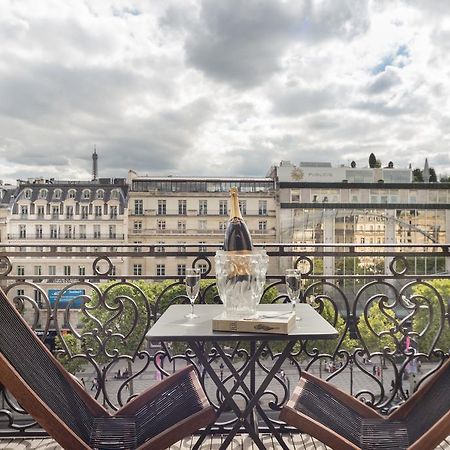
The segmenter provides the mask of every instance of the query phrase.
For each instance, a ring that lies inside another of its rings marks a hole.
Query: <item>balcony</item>
[[[309,303],[339,331],[339,337],[332,341],[298,341],[283,366],[284,376],[277,376],[266,389],[261,404],[276,431],[281,433],[289,448],[326,448],[276,419],[281,407],[287,401],[300,374],[305,370],[325,379],[385,414],[409,398],[441,360],[447,357],[450,346],[450,273],[450,244],[409,245],[301,244],[274,244],[263,245],[278,270],[268,276],[262,303],[288,302],[284,286],[283,269],[296,265],[303,273],[301,300]],[[63,341],[59,345],[64,363],[85,385],[87,390],[111,410],[115,410],[131,396],[156,382],[162,377],[190,363],[196,366],[210,400],[216,408],[220,407],[222,398],[201,366],[184,344],[145,343],[144,335],[171,303],[188,303],[182,283],[184,277],[175,275],[114,276],[111,259],[118,257],[136,258],[135,248],[139,247],[139,260],[178,256],[186,258],[188,265],[196,258],[209,267],[202,280],[199,303],[220,303],[215,284],[213,262],[216,246],[207,245],[205,252],[198,254],[199,243],[185,246],[186,252],[179,253],[179,245],[157,245],[168,250],[163,254],[156,252],[154,245],[117,245],[113,254],[104,246],[95,251],[66,251],[64,244],[23,253],[12,245],[0,247],[0,281],[11,299],[23,292],[17,300],[24,308],[24,316],[36,329],[50,348],[55,349],[55,333]],[[58,257],[63,261],[76,256],[85,256],[86,275],[65,277],[64,284],[52,283],[51,289],[84,289],[83,299],[64,298],[60,309],[56,309],[45,282],[51,277],[15,275],[13,267],[27,259],[45,266],[46,260]],[[0,448],[9,448],[9,439],[20,438],[33,445],[33,439],[43,435],[35,424],[7,393],[0,391],[4,413],[0,418]],[[249,385],[256,386],[284,348],[282,344],[272,341],[268,350],[259,357],[257,370],[249,375]],[[228,411],[225,419],[211,427],[211,438],[200,448],[214,448],[218,439],[239,423],[234,413]],[[226,350],[232,357],[236,368],[252,356],[252,347],[230,342]],[[206,351],[223,383],[228,383],[230,374],[220,366],[220,357],[213,347]],[[278,448],[271,430],[260,423],[263,442],[267,442],[267,448]],[[96,318],[96,340],[85,346],[83,338],[89,339],[93,314]],[[243,448],[256,448],[243,430],[240,439]],[[122,379],[114,378],[124,367],[133,375]],[[94,288],[98,284],[104,296],[100,302],[95,297]],[[237,401],[246,403],[246,392],[237,392]],[[116,288],[105,291],[104,283],[117,283]],[[148,291],[139,279],[154,285]],[[442,443],[440,448],[448,448],[450,442]],[[111,341],[111,329],[118,337]],[[37,300],[35,289],[42,288]],[[84,304],[91,298],[92,302],[85,309]],[[185,441],[186,449],[192,441]]]
[[[65,234],[63,230],[60,235],[51,234],[47,234],[37,235],[32,233],[31,235],[11,234],[13,233],[8,234],[8,240],[35,241],[45,241],[49,240],[53,241],[80,240],[122,240],[126,237],[123,233],[108,234],[107,230],[104,234],[93,233],[87,234],[88,233],[82,234],[72,232],[72,234]]]

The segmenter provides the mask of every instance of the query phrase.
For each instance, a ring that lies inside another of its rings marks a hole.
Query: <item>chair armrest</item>
[[[303,372],[301,377],[315,384],[330,394],[338,400],[365,418],[371,418],[384,419],[384,417],[372,408],[368,406],[361,401],[350,395],[344,392],[330,383],[323,380],[307,372]],[[294,407],[298,399],[300,392],[300,388],[291,398],[287,405],[287,406]]]
[[[170,386],[177,383],[180,380],[186,377],[189,373],[196,387],[202,402],[206,406],[210,405],[203,391],[196,375],[194,367],[191,365],[178,371],[151,387],[145,390],[117,411],[115,415],[122,416],[129,416],[133,415],[148,402],[157,397],[166,390]]]

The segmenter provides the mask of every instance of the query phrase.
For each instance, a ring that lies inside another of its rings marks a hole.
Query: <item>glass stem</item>
[[[194,313],[194,304],[195,303],[191,302],[191,314],[193,317]]]

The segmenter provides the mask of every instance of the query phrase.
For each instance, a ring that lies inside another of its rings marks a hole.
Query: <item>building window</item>
[[[207,264],[201,263],[202,264],[197,264],[196,268],[200,269],[201,274],[203,274],[207,272],[207,266],[208,268]]]
[[[136,232],[141,232],[142,230],[142,222],[141,220],[137,220],[133,222],[133,231]]]
[[[38,276],[42,275],[42,266],[40,265],[35,265],[34,268],[34,275]]]
[[[182,233],[186,233],[186,221],[182,220],[183,221],[178,221],[177,226],[177,228],[178,232]]]
[[[186,251],[186,245],[185,247],[186,242],[178,242],[178,252],[181,253],[185,253]]]
[[[185,200],[178,200],[178,214],[181,215],[186,215],[187,213],[187,201]]]
[[[50,225],[50,238],[53,239],[57,239],[58,237],[58,229],[56,225]]]
[[[158,220],[157,222],[157,226],[158,230],[162,231],[166,229],[166,221],[164,220]]]
[[[186,265],[184,264],[178,264],[177,267],[177,272],[178,276],[185,276],[186,274]]]
[[[219,203],[219,214],[222,215],[227,215],[228,213],[228,204],[227,200],[220,200]]]
[[[74,211],[73,206],[67,206],[66,209],[66,219],[72,219],[74,214]]]
[[[85,276],[86,274],[86,270],[85,266],[78,266],[78,272],[80,276]]]
[[[27,189],[24,191],[24,195],[25,199],[31,199],[32,193],[31,189]]]
[[[28,206],[26,205],[22,205],[20,209],[21,213],[20,213],[22,218],[26,218],[28,215]]]
[[[21,265],[18,265],[17,268],[17,275],[20,276],[24,276],[25,274],[25,267]]]
[[[46,189],[40,189],[39,192],[38,198],[42,199],[46,199],[47,198],[48,190]]]
[[[207,230],[207,220],[205,220],[201,219],[203,220],[199,220],[199,230],[203,230],[201,231]]]
[[[52,266],[48,266],[48,274],[51,276],[55,276],[56,274],[56,266],[54,265],[50,265]]]
[[[267,215],[267,200],[259,200],[259,204],[258,213],[260,215]]]
[[[45,214],[45,210],[44,206],[40,205],[42,206],[37,206],[37,218],[43,219]]]
[[[227,226],[227,222],[221,221],[223,222],[219,222],[219,230],[221,231],[225,231]]]
[[[143,215],[143,201],[142,199],[138,199],[134,201],[134,214],[137,215]]]
[[[116,206],[110,206],[110,218],[112,219],[116,219],[118,216],[118,207]]]
[[[52,206],[52,219],[58,219],[59,217],[59,210],[60,212],[59,206]]]
[[[36,225],[35,226],[35,233],[36,239],[42,239],[42,231],[43,233],[42,225],[40,224]]]
[[[69,265],[64,265],[63,272],[65,276],[70,276],[71,274],[71,266]]]
[[[247,213],[247,201],[245,200],[239,200],[239,207],[242,215],[246,215]]]
[[[96,207],[95,205],[94,213],[95,217],[101,217],[102,215],[102,206],[97,205]]]
[[[116,237],[116,225],[109,225],[109,238],[111,239],[115,239]]]
[[[290,195],[291,193],[291,202],[295,203],[299,203],[300,201],[300,190],[291,190]]]
[[[136,276],[141,276],[142,274],[142,264],[134,264],[133,267],[133,274]]]
[[[104,197],[104,190],[102,189],[98,189],[96,192],[96,198],[99,199],[103,199]]]
[[[19,225],[19,237],[22,238],[26,238],[26,225]]]
[[[166,215],[166,200],[158,200],[158,215]]]
[[[141,247],[134,247],[134,250],[133,251],[137,253],[141,252]],[[135,241],[132,243],[137,244],[142,244],[142,241]]]
[[[164,242],[162,241],[157,242],[158,245],[155,247],[155,251],[159,253],[164,253],[165,251]]]
[[[59,189],[55,189],[54,193],[53,194],[53,198],[56,199],[60,199],[62,194],[62,191]]]
[[[261,231],[266,231],[267,229],[267,221],[259,221],[258,225],[258,229]]]
[[[22,297],[26,294],[25,293],[24,289],[17,289],[17,297]]]
[[[110,275],[115,276],[116,274],[116,267],[114,264],[111,268]]]
[[[360,243],[364,244],[365,242],[365,238],[363,237],[360,238]]]
[[[156,275],[159,276],[165,276],[165,264],[157,264],[156,267]]]
[[[90,199],[91,193],[89,189],[84,189],[82,195],[83,199],[86,199],[84,200]]]
[[[64,228],[64,238],[67,239],[71,239],[73,237],[72,234],[73,228],[72,230],[72,225],[65,225]]]
[[[207,200],[199,200],[199,215],[207,215]]]
[[[100,239],[101,237],[101,230],[100,225],[94,225],[94,239]]]
[[[88,206],[81,206],[81,219],[88,219],[88,213],[89,209]]]
[[[74,189],[70,189],[68,192],[68,198],[71,199],[75,199],[76,197],[76,191]]]
[[[111,199],[118,199],[119,197],[119,191],[116,189],[115,189],[111,191]]]
[[[207,247],[205,246],[206,242],[202,241],[199,241],[199,250],[197,250],[201,253],[203,253],[207,251]]]
[[[85,239],[87,238],[86,231],[86,225],[80,224],[79,227],[79,238],[81,239]]]

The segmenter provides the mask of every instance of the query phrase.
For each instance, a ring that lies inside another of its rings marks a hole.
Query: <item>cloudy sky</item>
[[[391,159],[396,167],[422,167],[426,156],[439,175],[450,174],[450,0],[153,0],[79,0],[0,0],[0,179],[11,181],[34,176],[85,179],[91,176],[91,151],[96,144],[101,176],[125,176],[130,168],[141,174],[204,175],[265,175],[269,167],[280,160],[303,161],[328,161],[337,166],[355,160],[359,166],[367,166],[371,151],[386,165]]]

